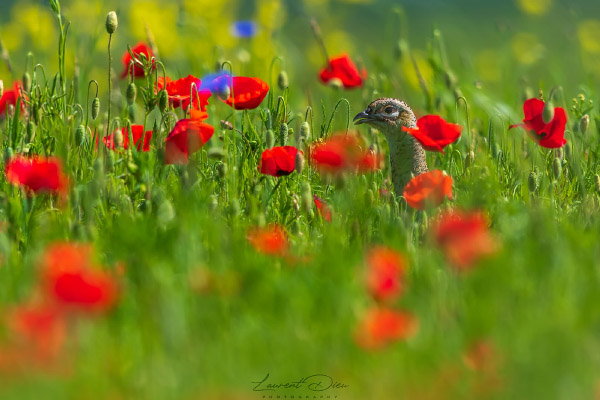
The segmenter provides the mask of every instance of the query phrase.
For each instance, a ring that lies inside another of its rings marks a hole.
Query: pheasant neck
[[[407,133],[394,131],[384,133],[388,142],[392,179],[396,196],[402,196],[404,188],[411,178],[428,171],[428,167],[426,161],[425,151],[419,142],[411,135]]]

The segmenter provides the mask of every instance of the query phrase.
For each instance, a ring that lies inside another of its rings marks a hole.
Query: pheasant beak
[[[355,125],[358,125],[371,122],[375,120],[374,119],[373,116],[369,115],[366,111],[366,110],[359,113],[354,117],[353,121]]]

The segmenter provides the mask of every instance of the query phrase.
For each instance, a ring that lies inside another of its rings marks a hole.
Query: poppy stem
[[[323,53],[327,67],[330,68],[330,59],[324,42],[321,33],[320,28],[318,24],[314,18],[311,18],[310,22],[311,24],[312,29],[317,41]]]
[[[108,49],[108,93],[107,116],[107,128],[106,135],[108,136],[110,131],[111,103],[111,79],[112,81],[111,73],[112,63],[111,50],[111,46],[112,34],[109,34]]]
[[[269,203],[271,199],[275,193],[277,191],[283,180],[282,179],[278,179],[278,181],[276,185],[275,185],[268,198],[266,202],[267,203]]]

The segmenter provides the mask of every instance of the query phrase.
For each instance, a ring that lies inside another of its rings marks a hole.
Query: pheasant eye
[[[394,112],[394,108],[391,106],[387,106],[384,110],[385,113],[388,114],[392,114]]]

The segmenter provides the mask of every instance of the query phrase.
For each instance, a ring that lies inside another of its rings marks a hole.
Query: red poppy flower
[[[253,109],[259,106],[267,94],[269,90],[268,84],[259,78],[243,77],[233,77],[231,82],[231,78],[225,76],[218,79],[226,79],[231,92],[229,97],[225,101],[229,106],[233,106],[236,110]]]
[[[117,285],[113,277],[94,266],[91,259],[91,246],[68,243],[59,243],[49,246],[46,250],[42,262],[42,273],[45,292],[50,298],[59,304],[79,311],[105,311],[109,309],[115,304],[117,297]]]
[[[34,193],[48,192],[58,194],[65,194],[67,189],[68,181],[62,170],[62,165],[59,159],[53,157],[47,158],[36,156],[37,157],[28,158],[21,156],[14,156],[8,163],[5,168],[7,180],[14,185],[23,186]]]
[[[443,152],[443,148],[457,140],[461,133],[462,127],[459,125],[446,122],[443,118],[437,115],[425,115],[417,120],[417,128],[409,128],[403,127],[403,130],[411,134],[423,145],[424,149],[431,151]]]
[[[258,169],[261,173],[277,177],[282,176],[286,176],[292,173],[295,169],[295,159],[298,149],[292,146],[278,146],[270,149],[265,149],[262,154],[260,163]]]
[[[328,205],[324,200],[319,197],[315,195],[313,197],[315,205],[319,214],[325,221],[330,222],[331,222],[331,211]]]
[[[32,356],[40,360],[49,360],[57,357],[63,347],[66,337],[66,324],[62,313],[55,306],[44,304],[37,305],[26,305],[18,306],[10,312],[8,324],[20,343],[21,341],[29,351],[32,351]]]
[[[272,224],[264,228],[254,228],[250,230],[247,235],[247,239],[254,248],[258,251],[265,254],[282,256],[287,252],[289,244],[287,235],[284,229],[280,226],[276,224]]]
[[[380,348],[392,342],[407,339],[413,336],[418,331],[418,321],[412,314],[402,311],[396,311],[384,308],[375,308],[368,311],[362,322],[359,325],[356,335],[356,340],[358,345],[366,349],[372,350]]]
[[[138,77],[144,77],[144,69],[137,63],[134,60],[131,67],[130,64],[132,58],[128,50],[122,55],[122,62],[124,69],[120,77],[122,80],[126,77],[131,70],[133,70],[133,76],[137,78]],[[150,61],[154,55],[151,48],[143,42],[141,42],[131,49],[133,54],[137,57],[141,54],[145,54]],[[152,61],[153,69],[156,62]]]
[[[545,104],[543,101],[536,98],[532,98],[525,101],[523,108],[525,117],[522,124],[512,125],[508,128],[520,127],[524,127],[532,139],[542,147],[551,148],[558,148],[563,146],[568,142],[564,139],[564,135],[567,119],[566,111],[560,107],[555,107],[553,118],[548,124],[544,123],[543,118],[543,111]]]
[[[351,134],[334,134],[330,139],[322,143],[317,144],[313,146],[310,152],[311,160],[320,171],[326,173],[338,174],[347,171],[369,172],[378,169],[381,161],[379,157],[374,153],[370,151],[366,151],[362,149],[359,138],[355,135]]]
[[[374,298],[384,301],[396,299],[400,295],[402,288],[402,281],[407,264],[403,256],[395,250],[385,247],[379,246],[370,250],[367,257],[367,287]]]
[[[494,253],[498,248],[498,244],[493,236],[489,232],[487,220],[481,212],[469,212],[455,211],[453,212],[447,212],[441,215],[436,223],[432,225],[432,230],[435,240],[445,254],[451,265],[460,270],[465,270],[471,267],[481,258]]]
[[[131,125],[131,135],[135,145],[139,151],[143,151],[145,152],[150,150],[150,144],[152,136],[152,130],[146,131],[144,135],[143,129],[143,125]],[[110,150],[115,150],[114,135],[116,134],[114,133],[110,135],[103,138],[104,143]],[[129,145],[129,136],[128,132],[127,127],[122,127],[121,132],[123,136],[123,141],[122,145],[123,149],[128,149]]]
[[[445,198],[452,199],[452,178],[442,171],[438,170],[434,170],[419,175],[411,179],[404,189],[403,197],[407,200],[408,205],[416,209],[423,210],[436,207],[443,203]]]
[[[12,89],[5,90],[0,98],[0,118],[4,118],[6,114],[7,107],[10,105],[16,106],[17,100],[21,95],[21,86],[19,82],[15,82]],[[22,111],[24,108],[23,99],[21,99],[20,106]]]
[[[188,164],[189,156],[201,148],[212,136],[215,128],[208,124],[201,122],[208,116],[203,112],[192,113],[192,118],[179,120],[174,127],[166,139],[165,154],[165,160],[166,164]]]
[[[319,76],[321,81],[326,84],[330,82],[333,79],[338,79],[342,84],[344,88],[349,89],[362,86],[363,82],[366,79],[367,75],[365,68],[359,71],[347,54],[342,54],[329,60],[329,64],[321,70]]]
[[[189,74],[187,77],[173,81],[168,77],[166,77],[166,88],[163,77],[158,77],[157,90],[162,90],[164,87],[167,92],[170,104],[175,108],[180,107],[185,111],[189,106],[191,101],[193,102],[194,109],[205,111],[208,104],[208,99],[211,95],[210,90],[199,90],[201,84],[201,80]],[[200,103],[200,107],[198,107],[198,100]],[[190,102],[190,95],[193,97]]]

